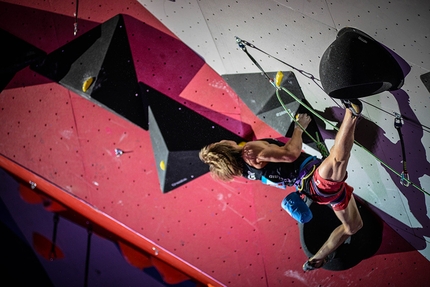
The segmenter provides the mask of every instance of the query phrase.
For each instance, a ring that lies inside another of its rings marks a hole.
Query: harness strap
[[[299,174],[295,183],[297,190],[301,192],[307,184],[305,184],[305,181],[310,178],[310,177],[314,172],[319,165],[321,164],[322,160],[314,156],[308,156],[302,163],[299,168]]]
[[[313,175],[319,165],[322,161],[314,156],[310,156],[304,160],[300,167],[299,179],[296,182],[297,190],[307,196],[307,197],[312,199],[309,189],[309,185],[311,184],[314,191],[318,196],[326,198],[331,197],[335,197],[337,198],[329,203],[331,204],[335,204],[339,203],[343,201],[346,195],[346,188],[345,186],[341,189],[335,193],[331,194],[327,194],[320,191],[317,186],[312,175]]]
[[[297,190],[300,192],[302,192],[304,187],[306,186],[305,181],[309,178],[310,178],[311,174],[312,176],[313,174],[316,169],[316,165],[313,165],[312,171],[310,172],[306,175],[301,178],[300,183],[301,184],[297,185]]]
[[[310,156],[306,158],[301,164],[299,168],[300,172],[301,171],[305,168],[304,167],[312,160],[317,158],[314,156]]]

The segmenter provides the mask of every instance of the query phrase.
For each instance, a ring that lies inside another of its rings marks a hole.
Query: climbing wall
[[[425,1],[362,1],[358,3],[354,1],[316,1],[311,4],[300,1],[224,1],[215,3],[211,1],[166,2],[160,3],[141,0],[141,3],[186,43],[204,57],[209,65],[221,74],[233,74],[260,73],[260,69],[241,51],[235,41],[236,36],[251,43],[270,56],[248,47],[248,51],[266,72],[285,70],[286,65],[274,59],[275,57],[306,73],[294,72],[306,98],[317,111],[324,112],[329,110],[331,115],[326,114],[327,119],[336,125],[342,118],[340,102],[329,98],[309,77],[309,73],[319,79],[319,64],[322,54],[335,39],[338,31],[344,27],[354,27],[363,31],[398,55],[406,76],[404,85],[401,90],[394,92],[384,92],[364,99],[364,118],[358,126],[356,139],[359,144],[354,147],[349,172],[349,181],[355,188],[357,194],[369,201],[383,218],[428,258],[430,254],[426,246],[428,242],[428,222],[429,196],[424,193],[430,190],[429,163],[430,145],[428,108],[430,103],[429,93],[421,77],[430,69],[429,38],[430,15],[429,4]],[[394,124],[396,113],[404,116],[402,129],[407,157],[407,169],[411,180],[418,188],[401,186],[399,175],[402,171],[402,153],[399,136]],[[333,143],[334,133],[327,131],[325,143],[330,147]],[[190,19],[184,15],[196,15]],[[203,36],[194,37],[195,33]]]
[[[205,130],[188,131],[190,127],[168,118],[173,112],[163,113],[163,105],[148,111],[149,127],[138,125],[99,99],[86,96],[28,66],[18,71],[0,94],[0,146],[1,156],[56,185],[59,193],[69,195],[113,225],[124,227],[130,237],[151,242],[150,255],[160,257],[172,254],[216,285],[235,286],[311,286],[318,285],[371,284],[421,285],[429,280],[428,220],[429,196],[417,188],[400,186],[398,175],[375,159],[375,155],[396,171],[401,171],[401,152],[398,134],[393,124],[395,111],[404,117],[403,131],[407,151],[410,180],[427,193],[430,187],[429,168],[429,93],[419,76],[429,72],[429,7],[425,1],[394,2],[376,1],[341,1],[312,3],[300,1],[125,1],[79,1],[78,34],[73,36],[75,4],[57,0],[49,1],[1,1],[0,28],[49,54],[68,44],[119,14],[123,14],[137,81],[148,86],[138,92],[138,97],[155,90],[160,99],[174,102],[179,114],[186,110],[194,117],[208,120],[238,138],[246,140],[265,137],[287,139],[255,114],[223,77],[227,75],[258,74],[260,70],[236,44],[235,35],[273,56],[247,48],[266,72],[293,71],[304,96],[316,110],[325,113],[330,122],[337,124],[343,115],[339,102],[328,97],[309,77],[318,78],[319,59],[343,26],[355,26],[396,52],[410,67],[402,90],[391,93],[385,92],[365,99],[364,117],[358,126],[356,138],[371,154],[358,145],[354,146],[348,181],[355,188],[355,192],[384,222],[381,248],[376,253],[349,269],[333,272],[326,269],[304,274],[300,267],[306,259],[300,241],[298,224],[281,209],[280,202],[290,190],[278,190],[242,179],[227,183],[216,182],[206,173],[164,191],[160,174],[169,167],[169,153],[178,160],[184,159],[175,149],[154,140],[153,136],[166,140],[160,122],[167,122],[171,128],[195,138],[190,142],[198,142],[209,133]],[[32,232],[38,231],[50,238],[50,229],[37,227],[44,222],[35,221],[22,232],[30,243]],[[328,147],[333,144],[334,132],[328,124],[322,134]],[[102,260],[93,262],[90,276],[100,276]],[[72,277],[73,267],[62,270]],[[313,148],[304,145],[306,152],[315,153]],[[194,146],[190,151],[196,156]]]

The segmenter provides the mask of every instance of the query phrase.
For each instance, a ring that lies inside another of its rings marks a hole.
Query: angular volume
[[[223,75],[224,79],[254,114],[264,122],[277,131],[282,135],[286,135],[292,121],[291,118],[281,105],[276,95],[276,90],[261,73],[251,73],[249,74],[239,74]],[[285,87],[300,99],[305,99],[293,73],[291,72],[284,72],[284,77],[280,86]],[[298,109],[300,104],[287,94],[281,91],[280,96],[287,109],[294,114]],[[276,72],[267,73],[271,78],[275,78]]]
[[[60,84],[83,97],[93,100],[102,106],[129,120],[133,123],[147,130],[147,118],[145,118],[146,111],[143,98],[140,91],[122,14],[117,15],[49,54],[42,63],[38,63],[31,66],[33,70]]]
[[[224,80],[229,84],[236,93],[257,117],[282,135],[287,137],[291,137],[294,129],[294,123],[288,113],[278,100],[275,89],[261,73],[251,73],[247,74],[239,74],[223,75]],[[319,130],[319,126],[324,127],[321,120],[316,118],[302,106],[292,97],[284,92],[280,92],[279,95],[285,107],[291,114],[302,113],[307,113],[312,116],[312,121],[307,129],[313,138],[318,139],[323,142],[323,139]],[[284,76],[279,86],[287,89],[299,99],[309,105],[306,101],[298,82],[293,72],[289,71],[283,71]],[[305,132],[303,135],[303,142],[316,150],[319,150],[316,144]],[[275,78],[276,72],[268,72],[269,77]]]
[[[226,139],[233,140],[237,142],[244,141],[241,137],[211,121],[172,99],[140,82],[142,89],[146,91],[145,97],[149,98],[149,130],[161,188],[162,192],[166,193],[186,184],[209,171],[208,166],[200,161],[198,154],[201,148],[211,143]]]

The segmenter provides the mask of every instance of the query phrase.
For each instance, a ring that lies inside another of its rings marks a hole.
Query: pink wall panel
[[[17,162],[61,186],[70,192],[80,191],[76,195],[85,195],[86,186],[80,181],[80,176],[84,174],[84,167],[82,163],[82,156],[79,149],[78,134],[72,109],[72,105],[69,92],[58,84],[46,84],[24,88],[2,91],[0,121],[5,123],[2,127],[2,153]]]
[[[205,64],[182,92],[178,101],[179,101],[205,117],[234,132],[238,135],[248,140],[259,138],[274,137],[278,139],[281,135],[259,119],[239,98],[232,88],[215,71]]]

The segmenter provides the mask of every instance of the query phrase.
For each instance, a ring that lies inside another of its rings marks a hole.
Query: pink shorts
[[[333,210],[338,211],[346,209],[352,195],[353,189],[352,187],[345,183],[345,181],[339,182],[329,181],[331,180],[323,179],[319,174],[319,169],[317,168],[313,175],[313,180],[310,181],[310,193],[312,200],[320,204],[331,204]],[[316,190],[315,192],[314,183],[318,189],[318,193]],[[346,180],[347,176],[346,175],[345,180]]]

